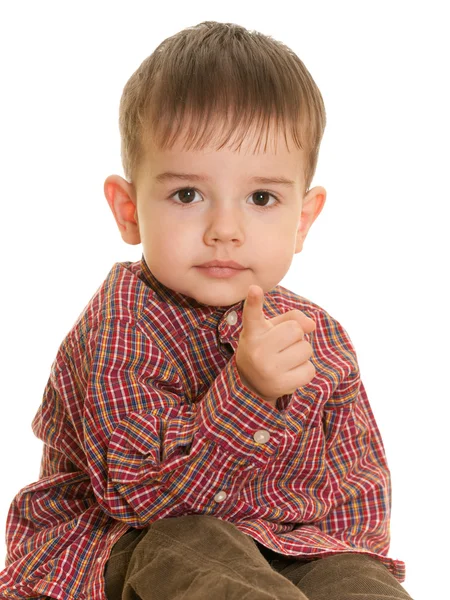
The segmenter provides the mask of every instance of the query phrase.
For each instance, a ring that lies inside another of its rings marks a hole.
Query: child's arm
[[[391,492],[390,475],[381,438],[368,401],[364,386],[361,381],[359,391],[356,401],[348,406],[333,408],[325,412],[325,431],[327,438],[327,462],[332,467],[335,507],[319,525],[323,531],[354,546],[362,547],[381,554],[387,555],[390,540],[389,529],[391,505]]]
[[[330,337],[340,342],[340,352],[354,358],[354,370],[341,381],[325,405],[322,420],[325,438],[325,455],[333,491],[333,509],[317,525],[325,533],[350,545],[386,555],[388,551],[390,538],[389,530],[391,503],[391,486],[389,470],[381,437],[362,382],[354,348],[346,331],[337,321],[333,320],[326,324]]]
[[[107,515],[134,527],[144,527],[156,519],[193,512],[214,513],[220,505],[216,495],[225,492],[232,497],[242,484],[244,475],[255,466],[263,466],[270,461],[284,433],[285,423],[281,413],[255,397],[250,397],[239,384],[234,356],[216,378],[199,403],[188,403],[185,387],[172,358],[159,348],[150,337],[130,323],[105,321],[95,333],[96,339],[86,338],[84,348],[77,343],[65,345],[65,353],[60,352],[48,392],[34,423],[34,431],[39,438],[71,460],[74,465],[89,476],[96,501]],[[266,444],[259,443],[255,434],[261,430],[270,430],[272,439]],[[89,347],[94,348],[89,365],[82,365]],[[108,345],[114,336],[121,344]]]
[[[251,475],[253,469],[269,463],[286,426],[280,413],[256,397],[252,397],[240,384],[233,357],[206,388],[201,401],[191,404],[174,357],[164,351],[132,323],[108,320],[87,332],[74,330],[63,343],[54,362],[41,405],[33,422],[33,432],[45,443],[39,480],[21,489],[11,504],[6,528],[7,550],[6,569],[0,573],[0,597],[4,590],[16,589],[19,597],[35,597],[37,584],[41,594],[54,589],[51,569],[47,577],[47,562],[63,561],[59,576],[77,588],[80,567],[72,563],[74,554],[83,556],[84,577],[90,561],[95,561],[108,536],[121,534],[131,527],[141,528],[160,518],[192,513],[216,514],[233,504],[245,479]],[[268,443],[260,444],[254,434],[261,430],[271,431],[272,437]]]

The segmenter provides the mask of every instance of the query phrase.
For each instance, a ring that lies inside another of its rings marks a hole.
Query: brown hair
[[[261,132],[257,143],[259,147],[262,135],[266,131],[266,149],[270,124],[274,116],[277,129],[281,118],[286,141],[286,124],[290,125],[294,144],[305,151],[305,193],[309,188],[317,166],[319,149],[326,123],[325,107],[321,93],[304,64],[290,48],[270,37],[235,24],[206,21],[195,26],[189,27],[166,39],[142,63],[125,85],[120,103],[119,119],[122,161],[125,177],[134,183],[140,159],[145,151],[145,136],[149,135],[156,146],[162,150],[171,148],[183,126],[187,125],[184,148],[198,150],[207,147],[214,137],[217,151],[228,143],[233,134],[240,130],[241,135],[237,140],[239,148],[251,126]],[[219,136],[217,129],[220,120],[225,125]]]

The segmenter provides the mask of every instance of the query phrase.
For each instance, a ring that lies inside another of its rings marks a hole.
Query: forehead
[[[191,151],[184,149],[179,142],[172,149],[164,151],[149,151],[144,159],[142,173],[159,184],[163,184],[178,180],[206,181],[215,179],[230,182],[230,178],[242,181],[251,181],[262,185],[283,184],[293,188],[303,184],[303,165],[299,151],[287,153],[286,149],[278,149],[278,153],[272,153],[270,149],[265,152],[253,152],[247,145],[237,152],[227,147],[219,150],[212,148],[204,148],[203,150]]]

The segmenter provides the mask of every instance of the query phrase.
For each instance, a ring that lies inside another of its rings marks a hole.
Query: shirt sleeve
[[[173,361],[144,334],[128,323],[114,323],[114,334],[119,335],[120,343],[115,343],[113,356],[103,342],[97,342],[84,399],[77,398],[80,388],[74,360],[64,362],[53,380],[54,391],[60,404],[67,407],[83,402],[82,418],[75,425],[76,433],[62,444],[77,444],[84,449],[87,469],[97,501],[107,514],[134,527],[144,527],[156,519],[195,512],[212,513],[217,505],[215,495],[220,491],[234,494],[243,482],[243,474],[254,465],[263,466],[273,458],[283,435],[285,425],[282,413],[255,396],[241,385],[233,356],[216,378],[200,402],[189,402]],[[261,431],[271,434],[267,443],[260,443]],[[99,340],[107,340],[108,332],[102,331]]]
[[[386,555],[389,549],[390,537],[391,486],[390,475],[382,439],[360,376],[359,367],[350,376],[342,381],[324,407],[323,420],[325,439],[325,454],[333,492],[333,507],[324,519],[317,524],[325,533],[354,547],[364,548],[375,553]],[[353,347],[344,330],[343,336],[346,340],[348,349]]]

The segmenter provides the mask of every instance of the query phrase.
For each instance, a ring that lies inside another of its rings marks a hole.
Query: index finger
[[[263,311],[263,305],[264,293],[261,287],[257,285],[250,285],[248,290],[246,299],[243,306],[242,319],[242,327],[251,332],[260,329],[262,325],[264,325],[266,321]]]

